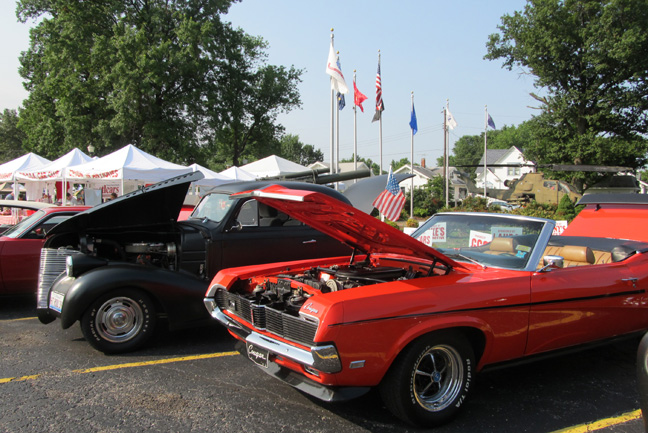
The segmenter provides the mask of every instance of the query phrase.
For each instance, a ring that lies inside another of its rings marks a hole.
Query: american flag
[[[376,79],[376,112],[372,120],[372,122],[380,119],[382,110],[384,112],[384,105],[382,97],[381,77],[380,64],[380,60],[379,60]]]
[[[385,190],[381,192],[379,196],[374,200],[373,205],[375,207],[388,219],[392,221],[397,221],[399,218],[406,199],[392,173],[391,166]]]

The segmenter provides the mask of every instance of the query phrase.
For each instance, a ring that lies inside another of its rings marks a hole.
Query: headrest
[[[489,246],[490,251],[507,252],[514,252],[517,246],[517,242],[513,238],[507,237],[494,237]]]
[[[277,217],[278,213],[279,212],[275,209],[263,203],[258,203],[259,216],[262,218],[273,218]]]
[[[562,248],[561,254],[564,259],[568,261],[585,262],[592,264],[594,264],[596,260],[593,251],[589,247],[583,246],[579,246],[567,245]]]
[[[634,254],[635,250],[630,247],[623,245],[618,245],[613,248],[611,252],[611,258],[613,262],[617,262],[621,261]]]

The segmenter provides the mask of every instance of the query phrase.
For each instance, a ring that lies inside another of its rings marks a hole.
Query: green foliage
[[[576,210],[574,204],[568,195],[564,195],[558,204],[556,212],[556,219],[564,219],[569,221],[573,219],[576,214]]]
[[[398,161],[392,160],[390,164],[391,167],[393,171],[395,171],[404,166],[410,164],[410,162],[409,158],[405,157],[403,158],[402,158]]]
[[[451,209],[452,211],[467,212],[485,212],[489,210],[487,204],[488,204],[487,200],[481,197],[471,197],[469,196],[464,199],[461,204]],[[449,209],[443,209],[446,210],[451,210]]]
[[[280,151],[279,155],[284,158],[299,164],[306,166],[318,161],[323,161],[323,154],[320,150],[316,150],[313,145],[305,145],[299,141],[299,137],[297,135],[287,134],[280,139]]]
[[[443,180],[441,177],[436,177],[432,179],[423,187],[414,189],[414,196],[413,209],[414,215],[410,216],[411,217],[427,218],[434,214],[445,205],[444,198],[445,198]],[[411,201],[409,190],[406,194],[406,204]]]
[[[509,213],[517,215],[539,217],[543,218],[556,219],[557,205],[555,204],[542,204],[535,201],[531,201],[531,202],[519,208],[513,210]]]
[[[406,227],[411,228],[417,228],[419,225],[419,221],[413,218],[408,218],[405,224]]]
[[[18,114],[16,110],[5,109],[3,113],[0,113],[0,163],[4,163],[19,157],[25,153],[22,146],[22,143],[25,138],[24,134],[17,128],[18,120]]]
[[[389,225],[399,230],[401,230],[400,229],[399,225],[395,222],[387,220],[384,221],[384,222]]]
[[[376,163],[371,160],[372,159],[359,157],[358,155],[357,160],[358,163],[363,162],[368,166],[374,175],[379,175],[380,173],[380,168],[379,164]],[[343,159],[339,162],[353,162],[353,155],[351,158]]]
[[[498,33],[490,35],[485,58],[492,60],[502,59],[504,67],[510,70],[517,68],[534,76],[536,87],[543,89],[544,95],[533,95],[541,105],[542,112],[529,122],[532,133],[524,152],[526,157],[539,163],[611,165],[642,167],[646,162],[648,123],[648,99],[644,97],[648,92],[648,83],[645,73],[648,68],[648,57],[644,55],[648,48],[648,17],[645,0],[575,0],[567,1],[545,0],[529,0],[523,11],[503,16]],[[592,181],[595,174],[581,173],[577,175],[562,173],[562,178],[569,179],[578,186]]]
[[[25,147],[44,156],[54,157],[69,149],[93,144],[100,156],[130,143],[165,159],[183,164],[198,162],[204,165],[237,164],[243,158],[253,160],[277,151],[284,128],[275,123],[277,115],[301,105],[297,88],[302,71],[291,67],[266,65],[266,43],[260,38],[251,36],[223,21],[220,16],[227,12],[233,0],[208,0],[127,2],[112,0],[97,2],[22,0],[18,2],[17,13],[21,21],[35,20],[30,47],[22,54],[20,72],[30,92],[20,116],[19,128],[26,133]]]

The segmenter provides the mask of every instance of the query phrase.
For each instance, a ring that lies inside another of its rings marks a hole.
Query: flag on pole
[[[390,168],[386,187],[374,201],[373,206],[379,210],[386,218],[392,221],[397,221],[399,218],[406,199],[392,173],[391,166]]]
[[[487,124],[493,129],[496,129],[496,127],[494,122],[490,114],[488,114]]]
[[[330,49],[326,69],[326,73],[331,76],[331,85],[332,89],[342,94],[346,94],[348,91],[343,74],[340,67],[335,53],[333,44],[333,40],[331,40]]]
[[[372,122],[380,120],[381,114],[384,109],[384,105],[382,97],[381,77],[380,62],[379,60],[376,79],[376,111],[373,117]]]
[[[354,88],[354,103],[355,105],[360,107],[361,111],[364,112],[362,105],[362,103],[368,98],[357,89],[356,83],[355,81],[353,82]]]
[[[417,132],[417,122],[415,110],[414,105],[413,103],[412,105],[411,119],[409,123],[409,124],[412,130],[413,135],[415,135]]]
[[[345,107],[345,98],[343,94],[338,91],[337,93],[338,109],[341,110]],[[342,71],[341,70],[341,66],[339,58],[339,54],[337,57],[337,62],[336,62],[338,70]]]
[[[448,126],[450,129],[454,129],[457,127],[457,123],[454,118],[454,117],[449,110],[449,109],[446,108],[446,122]]]

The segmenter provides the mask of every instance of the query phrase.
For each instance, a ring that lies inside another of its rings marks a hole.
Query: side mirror
[[[543,272],[550,269],[564,268],[564,259],[562,256],[552,255],[548,255],[543,257],[543,267],[537,272]]]

